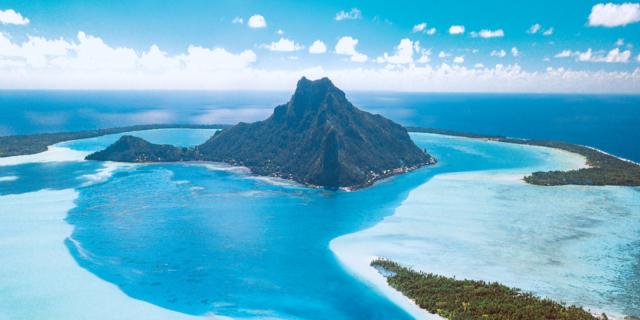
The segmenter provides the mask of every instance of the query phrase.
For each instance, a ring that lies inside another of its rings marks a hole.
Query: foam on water
[[[16,176],[0,176],[0,182],[8,182],[17,180],[20,177]]]

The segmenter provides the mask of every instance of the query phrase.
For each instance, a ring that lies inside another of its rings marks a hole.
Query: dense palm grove
[[[414,301],[419,307],[448,319],[458,320],[477,319],[500,320],[504,319],[537,320],[543,319],[556,320],[586,320],[607,319],[606,314],[596,317],[579,307],[566,305],[547,299],[543,299],[497,283],[488,283],[483,281],[459,280],[432,274],[413,271],[389,260],[377,259],[370,264],[376,268],[387,277],[388,283]]]

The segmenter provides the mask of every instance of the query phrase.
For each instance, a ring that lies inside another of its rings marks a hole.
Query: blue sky
[[[0,88],[233,89],[287,89],[301,76],[330,76],[348,88],[377,90],[424,91],[501,91],[640,92],[640,4],[631,2],[572,1],[514,1],[373,1],[351,2],[323,1],[187,1],[172,2],[142,1],[0,1],[0,68]]]

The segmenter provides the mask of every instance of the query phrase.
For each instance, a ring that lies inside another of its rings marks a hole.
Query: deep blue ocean
[[[418,126],[486,134],[539,139],[552,139],[590,145],[629,159],[640,161],[640,95],[517,94],[444,94],[422,93],[350,92],[346,95],[356,106],[372,112],[379,113],[407,126]],[[160,123],[218,123],[231,124],[241,121],[249,122],[266,118],[275,106],[286,103],[292,92],[200,91],[0,91],[0,135],[92,129],[137,124]]]

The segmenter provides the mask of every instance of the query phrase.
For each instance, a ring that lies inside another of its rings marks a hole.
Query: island
[[[416,127],[407,127],[407,131],[455,136],[507,143],[522,144],[554,148],[582,155],[586,158],[589,167],[577,170],[561,171],[535,172],[524,178],[526,183],[544,186],[573,185],[583,185],[640,186],[640,165],[632,161],[622,159],[603,151],[587,146],[559,141],[547,140],[538,140],[462,132],[444,129]],[[48,133],[24,135],[0,136],[0,157],[5,157],[32,154],[46,151],[48,146],[65,141],[95,137],[110,134],[154,129],[177,128],[210,129],[228,129],[233,125],[221,124],[200,125],[190,124],[152,124],[71,132]],[[166,161],[187,161],[187,158],[176,157],[176,159]],[[137,162],[155,162],[143,157]],[[385,177],[394,174],[394,171],[381,174]],[[124,139],[123,144],[132,142]],[[156,155],[155,159],[162,159]]]
[[[415,127],[407,129],[411,132],[418,132],[438,134],[501,142],[506,143],[521,144],[554,148],[582,155],[586,158],[588,167],[575,170],[563,171],[534,172],[530,175],[525,177],[524,181],[530,184],[545,186],[574,185],[584,185],[603,186],[607,185],[618,186],[640,186],[640,164],[624,159],[615,156],[600,150],[587,146],[558,141],[515,138],[500,136],[485,135],[447,130]]]
[[[540,298],[528,293],[496,283],[470,280],[461,280],[412,270],[392,261],[378,258],[372,261],[371,265],[386,277],[388,284],[416,303],[420,308],[448,319],[478,319],[501,320],[515,319],[530,320],[544,319],[565,320],[604,320],[609,318],[604,313],[596,316],[580,307],[574,306],[569,306],[547,299]]]
[[[217,132],[207,142],[192,148],[181,148],[168,145],[157,145],[132,136],[124,136],[106,149],[87,156],[87,160],[137,162],[213,161],[248,167],[254,174],[294,180],[305,185],[327,188],[352,190],[368,186],[381,179],[436,163],[435,158],[415,145],[404,127],[380,115],[376,115],[360,110],[348,101],[344,92],[339,89],[327,78],[312,81],[304,77],[298,81],[296,89],[289,102],[275,108],[273,113],[268,119],[253,123],[241,123]]]
[[[175,129],[179,128],[192,129],[222,129],[230,127],[230,125],[213,124],[209,125],[189,124],[149,124],[147,125],[137,125],[109,128],[91,130],[64,132],[43,133],[20,135],[0,136],[0,158],[5,157],[34,154],[46,151],[48,147],[54,144],[66,141],[91,138],[112,134],[157,129]]]

